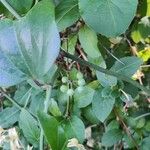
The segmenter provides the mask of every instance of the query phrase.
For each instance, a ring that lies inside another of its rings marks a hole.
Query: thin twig
[[[145,92],[147,92],[144,94],[149,95],[150,95],[150,90],[143,86],[137,82],[126,76],[122,74],[120,74],[111,70],[105,69],[94,64],[86,61],[77,57],[74,55],[72,55],[64,51],[61,51],[61,55],[63,56],[71,59],[78,62],[80,64],[84,66],[87,66],[92,68],[98,71],[106,74],[109,75],[116,77],[120,80],[125,81],[132,84],[133,85]]]
[[[143,66],[139,66],[142,68],[150,67],[150,65],[141,65]]]
[[[131,44],[130,40],[129,40],[125,34],[124,35],[124,36],[128,44],[129,45],[132,52],[134,56],[137,55],[138,55],[137,48]]]
[[[144,114],[143,114],[135,118],[135,120],[137,120],[144,117],[149,116],[150,116],[150,113],[146,113]]]
[[[120,60],[113,54],[104,46],[102,44],[102,46],[107,52],[108,53],[116,60],[122,64],[125,65],[125,64]]]
[[[138,144],[136,142],[130,131],[127,126],[124,122],[122,118],[120,116],[114,108],[114,110],[115,114],[118,119],[118,120],[121,124],[122,125],[124,130],[132,141],[135,146],[137,150],[139,150]]]

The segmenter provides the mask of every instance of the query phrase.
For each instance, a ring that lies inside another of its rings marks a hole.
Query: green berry
[[[68,89],[67,91],[67,95],[70,96],[72,96],[74,94],[74,90],[72,89]]]
[[[77,75],[77,79],[83,79],[83,74],[80,72],[78,72]]]
[[[139,119],[136,125],[136,128],[140,128],[144,127],[145,123],[145,118],[140,118],[142,119]]]
[[[84,79],[80,79],[79,81],[78,79],[78,85],[80,86],[84,86],[85,84],[85,80]]]
[[[77,86],[77,90],[79,93],[83,91],[84,87],[83,89],[83,86],[79,86],[78,88]]]
[[[68,78],[66,77],[62,77],[62,81],[63,83],[67,83],[68,82]]]
[[[64,93],[67,92],[68,88],[66,85],[62,85],[60,88],[60,91]]]

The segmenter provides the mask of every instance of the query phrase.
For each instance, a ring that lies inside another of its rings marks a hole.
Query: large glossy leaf
[[[56,8],[56,20],[60,31],[64,30],[67,27],[71,25],[76,21],[78,20],[79,16],[78,4],[78,0],[61,0],[61,1]]]
[[[37,122],[35,119],[36,118],[33,118],[29,112],[24,109],[23,108],[20,114],[19,123],[19,125],[23,132],[25,137],[26,137],[26,140],[34,146],[37,147],[39,141],[40,131],[38,127]]]
[[[136,0],[79,0],[79,7],[81,15],[86,23],[91,27],[97,32],[109,37],[114,36],[116,36],[122,33],[127,29],[133,18],[135,14],[137,6],[138,1]]]
[[[60,126],[58,121],[53,117],[42,112],[38,112],[38,116],[39,120],[44,132],[44,134],[48,142],[52,149],[53,150],[63,150],[64,146],[66,142],[65,134],[63,128]]]
[[[107,117],[108,117],[112,110],[115,102],[115,98],[110,95],[106,96],[108,97],[103,97],[102,94],[102,90],[100,89],[96,91],[94,97],[93,96],[92,107],[94,112],[97,118],[102,122],[104,122]]]
[[[0,53],[4,53],[5,57],[10,61],[19,69],[23,72],[27,74],[32,76],[34,78],[40,78],[46,74],[49,70],[53,64],[59,52],[60,40],[55,21],[54,12],[54,8],[53,3],[47,0],[45,0],[40,2],[36,5],[33,8],[26,16],[18,21],[16,21],[4,20],[0,21]]]

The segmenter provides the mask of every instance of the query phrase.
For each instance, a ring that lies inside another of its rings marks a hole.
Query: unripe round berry
[[[85,85],[85,80],[84,79],[80,79],[79,81],[78,79],[78,85],[81,86]]]
[[[77,79],[83,79],[83,74],[80,72],[78,72],[77,75]]]
[[[82,92],[84,88],[82,87],[84,86],[79,86],[78,88],[77,86],[77,90],[80,94]]]
[[[66,77],[62,77],[62,81],[63,83],[67,83],[68,82],[68,78]]]
[[[67,92],[68,88],[66,85],[62,85],[60,88],[60,91],[64,93]]]
[[[72,96],[74,94],[74,90],[72,89],[68,89],[67,91],[67,95],[70,96]]]

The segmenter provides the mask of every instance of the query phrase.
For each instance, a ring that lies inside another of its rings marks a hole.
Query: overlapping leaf
[[[0,21],[0,48],[1,62],[0,67],[3,69],[0,73],[1,78],[4,79],[10,80],[9,83],[4,81],[0,85],[2,86],[4,85],[9,86],[14,85],[20,82],[25,79],[21,76],[24,73],[35,78],[40,78],[46,74],[49,70],[53,64],[59,52],[60,40],[58,31],[56,26],[54,14],[54,8],[53,3],[47,0],[43,0],[45,1],[40,2],[36,5],[33,8],[25,17],[18,21],[4,20]],[[5,71],[9,74],[3,73],[5,61],[7,63],[8,68],[14,68],[11,73],[10,69]],[[13,73],[17,79],[12,82]],[[19,72],[20,69],[23,73]]]
[[[46,114],[42,112],[38,112],[38,117],[41,125],[44,131],[44,134],[49,144],[53,150],[63,150],[64,148],[65,142],[66,144],[66,139],[64,131],[62,127],[60,126],[58,121],[53,117]]]
[[[138,1],[136,0],[91,0],[79,0],[79,6],[81,15],[86,23],[91,27],[97,32],[109,37],[114,36],[116,36],[124,32],[128,27],[132,20],[135,15]]]
[[[56,20],[60,31],[64,30],[66,28],[74,23],[79,17],[78,2],[78,0],[61,0],[61,1],[56,8]]]

